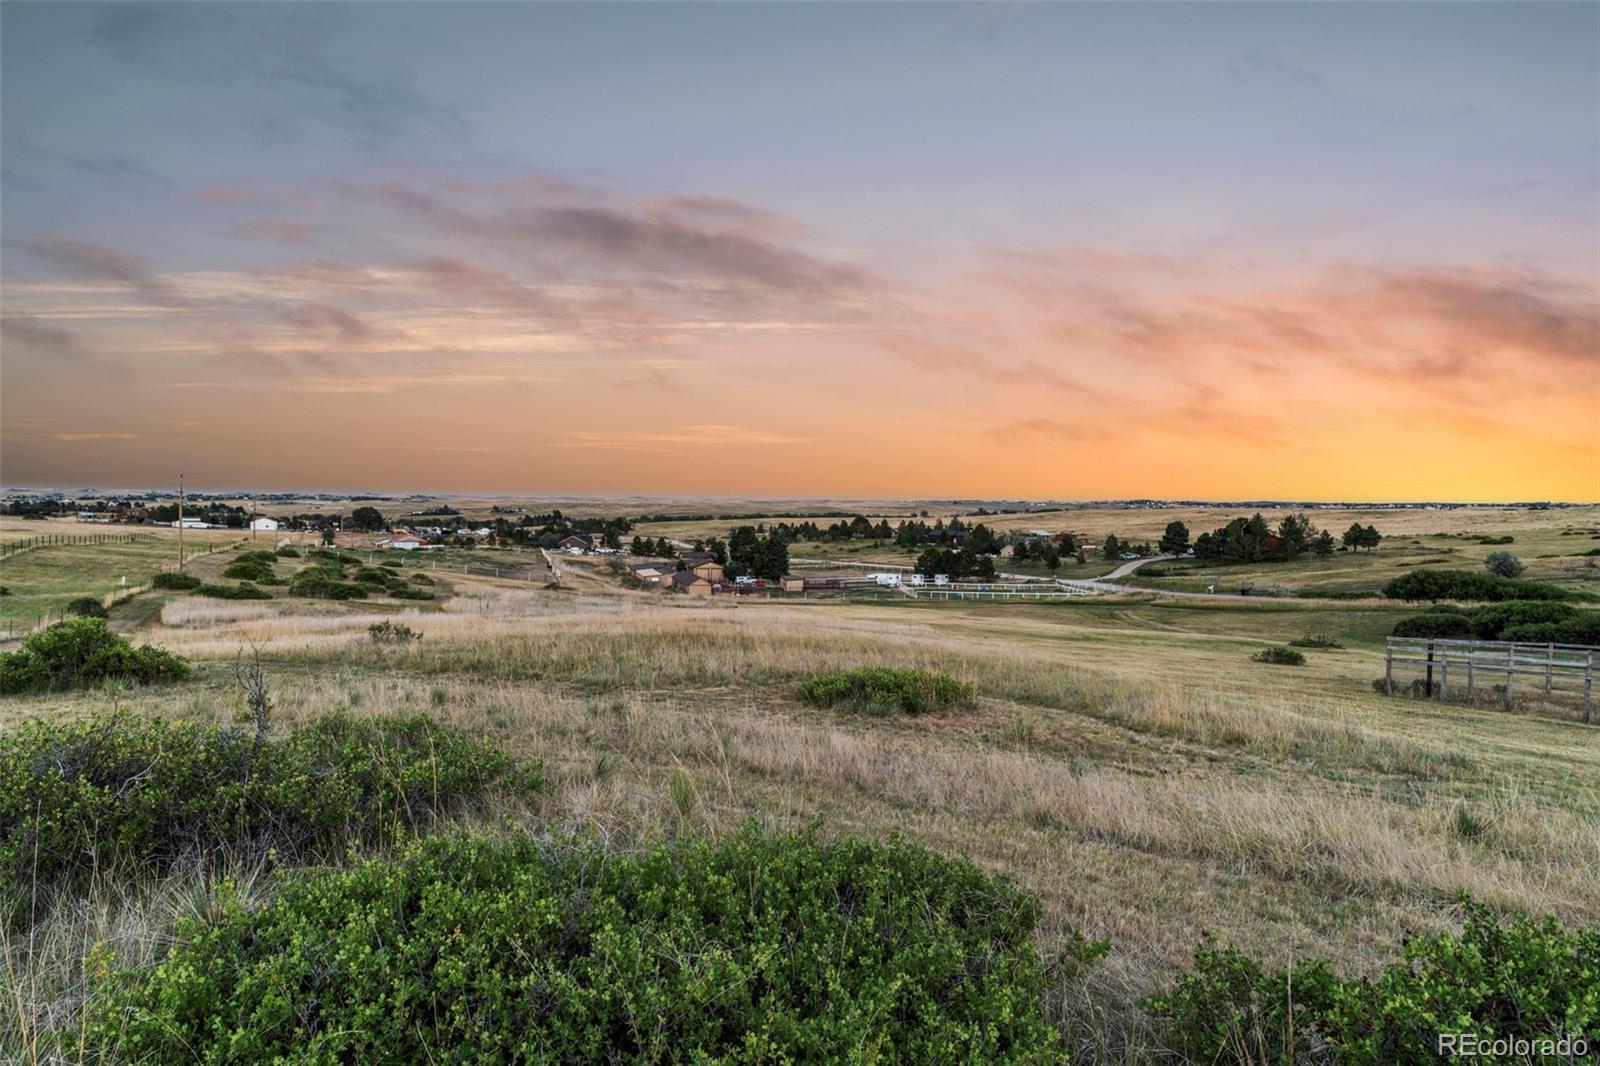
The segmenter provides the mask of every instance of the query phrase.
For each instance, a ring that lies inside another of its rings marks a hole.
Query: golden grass
[[[496,735],[519,754],[545,758],[553,787],[537,809],[503,812],[518,821],[587,827],[616,838],[726,829],[751,816],[784,826],[825,819],[826,831],[901,832],[1011,874],[1046,905],[1040,945],[1049,954],[1073,928],[1112,939],[1114,952],[1086,981],[1057,987],[1051,1008],[1069,1029],[1096,1033],[1092,1059],[1142,1058],[1138,998],[1165,986],[1206,929],[1275,963],[1307,952],[1331,956],[1343,969],[1372,970],[1393,960],[1401,935],[1446,924],[1452,894],[1465,889],[1495,904],[1600,922],[1600,734],[1573,723],[1381,697],[1369,689],[1378,657],[1369,645],[1312,656],[1303,671],[1257,667],[1247,655],[1264,642],[1298,636],[1315,616],[1364,635],[1363,614],[1167,609],[1133,604],[1067,608],[691,602],[646,594],[549,592],[461,578],[454,597],[430,611],[286,600],[258,604],[176,599],[145,637],[201,661],[197,683],[134,693],[125,700],[144,713],[230,719],[238,712],[228,662],[240,647],[258,647],[267,663],[283,724],[345,707],[356,713],[424,710]],[[211,888],[193,883],[92,902],[97,911],[51,917],[28,965],[7,964],[17,1016],[35,1029],[50,1018],[70,1022],[98,941],[118,944],[128,960],[147,958],[175,912],[205,905]],[[977,687],[977,707],[957,714],[903,721],[839,717],[801,705],[792,686],[811,673],[872,664],[945,670]],[[0,723],[30,714],[86,714],[103,696],[6,699]],[[423,640],[402,649],[374,646],[365,627],[382,619],[405,621]]]

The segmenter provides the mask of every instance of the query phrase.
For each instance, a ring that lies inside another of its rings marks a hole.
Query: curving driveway
[[[1058,584],[1071,585],[1101,593],[1151,595],[1157,597],[1191,599],[1207,601],[1241,601],[1256,604],[1336,605],[1344,608],[1373,602],[1297,597],[1245,596],[1238,593],[1207,593],[1162,589],[1121,584],[1116,580],[1131,574],[1144,565],[1174,559],[1173,555],[1160,555],[1126,562],[1101,578],[1076,580],[1059,579]]]

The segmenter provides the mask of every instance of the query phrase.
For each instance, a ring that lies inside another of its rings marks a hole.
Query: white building
[[[181,519],[172,522],[172,528],[199,529],[214,528],[202,519],[197,517],[186,516]]]
[[[281,527],[279,520],[264,516],[258,516],[251,521],[250,528],[254,530],[267,531],[278,531]]]

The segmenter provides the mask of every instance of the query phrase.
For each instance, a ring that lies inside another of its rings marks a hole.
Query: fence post
[[[1554,643],[1547,644],[1547,657],[1546,680],[1545,690],[1548,695],[1552,690],[1552,686],[1554,659]]]
[[[1474,680],[1475,654],[1469,649],[1467,659],[1467,698],[1469,703],[1473,700],[1474,690]]]
[[[1447,698],[1448,680],[1449,650],[1445,648],[1441,663],[1441,677],[1439,691],[1439,698],[1441,702]]]
[[[1386,641],[1386,659],[1385,682],[1386,694],[1392,696],[1393,694],[1393,648],[1392,639]]]
[[[1506,708],[1510,710],[1512,703],[1514,676],[1514,659],[1515,645],[1508,645],[1506,651],[1506,678],[1504,698]]]
[[[1592,680],[1594,665],[1594,652],[1589,650],[1586,654],[1584,689],[1584,700],[1583,707],[1585,724],[1592,724]]]
[[[1425,683],[1426,686],[1425,691],[1427,696],[1433,696],[1435,691],[1433,682],[1434,670],[1434,644],[1430,641],[1427,650],[1427,661]]]

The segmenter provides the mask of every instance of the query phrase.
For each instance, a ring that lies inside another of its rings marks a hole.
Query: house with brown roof
[[[692,596],[701,597],[711,597],[714,587],[712,581],[691,570],[683,570],[675,573],[671,580],[671,586],[676,590]]]

